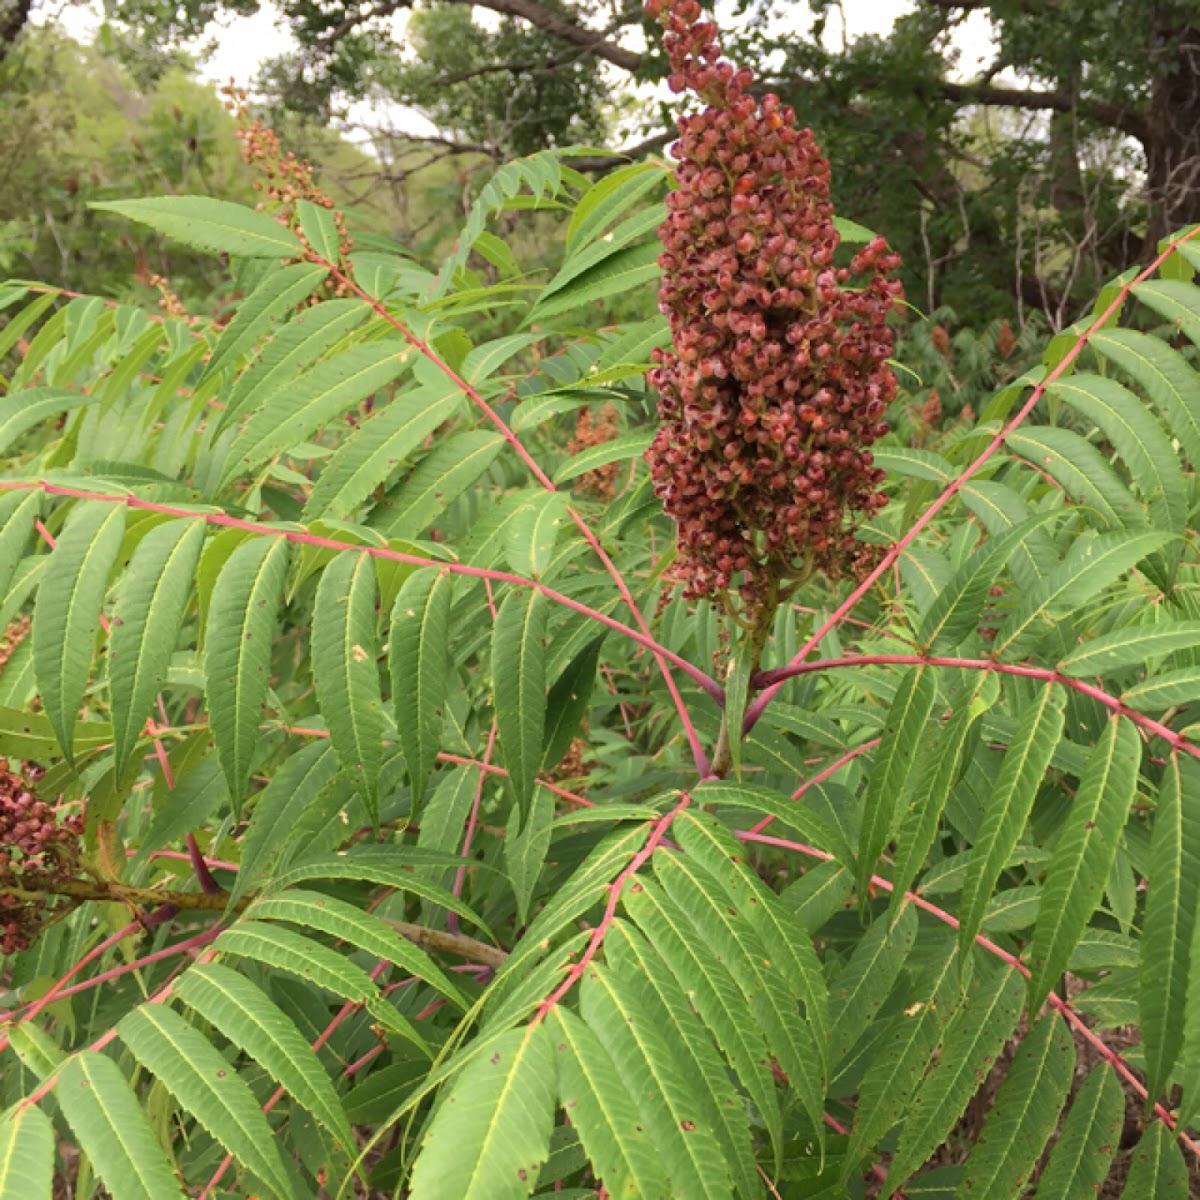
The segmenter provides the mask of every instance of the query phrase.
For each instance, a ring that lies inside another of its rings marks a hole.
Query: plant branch
[[[1030,415],[1049,385],[1062,376],[1080,355],[1094,333],[1102,329],[1121,308],[1134,287],[1150,277],[1187,242],[1200,235],[1200,225],[1171,241],[1149,266],[1119,288],[1111,302],[1078,338],[1059,363],[1034,388],[1029,398],[979,455],[942,493],[911,526],[907,533],[889,548],[876,566],[813,634],[792,659],[790,666],[801,664],[828,633],[839,625],[852,611],[859,601],[893,565],[905,550],[929,525],[937,514],[957,495],[959,491],[1000,449],[1006,440]],[[746,713],[746,729],[751,729],[778,690],[779,682],[768,684]]]
[[[417,566],[431,566],[454,574],[506,583],[539,591],[547,598],[623,634],[689,675],[716,703],[722,703],[724,695],[722,687],[704,672],[651,637],[539,582],[509,573],[402,553],[386,547],[364,546],[233,517],[226,514],[194,510],[147,500],[129,494],[117,495],[54,484],[46,480],[0,480],[0,490],[41,490],[51,495],[123,505],[139,510],[190,519],[200,519],[211,525],[238,529],[265,536],[280,537],[296,544],[356,553]]]
[[[1047,1002],[1087,1040],[1144,1101],[1149,1098],[1144,1085],[1119,1055],[1103,1042],[1065,1000],[1051,990]],[[734,831],[739,841],[769,845],[825,861],[833,861],[836,856],[817,848],[800,843],[747,831]],[[1021,960],[1003,949],[982,934],[977,934],[974,939],[976,944],[1027,978],[1032,973]],[[956,930],[961,924],[956,917],[913,891],[903,893],[906,901]],[[1161,1103],[1155,1103],[1153,1113],[1200,1160],[1200,1145],[1177,1129],[1174,1116]],[[891,882],[874,874],[870,881],[872,885],[890,893],[896,890]]]
[[[1150,717],[1133,709],[1101,688],[1051,669],[1024,664],[1009,664],[990,659],[976,659],[916,654],[865,654],[801,663],[792,663],[785,667],[762,673],[757,682],[764,688],[776,687],[786,679],[817,671],[853,666],[892,665],[928,665],[980,671],[993,671],[1058,685],[1086,696],[1137,725],[1151,734],[1162,738],[1174,748],[1200,760],[1200,748],[1184,736]]]
[[[346,288],[370,305],[375,313],[397,330],[424,358],[444,374],[493,424],[545,490],[554,492],[558,490],[512,429],[479,392],[425,341],[341,271],[340,266],[310,252],[309,258],[323,266]],[[623,577],[604,550],[594,532],[573,506],[568,506],[568,514],[599,559],[617,588],[654,657],[674,704],[690,746],[698,773],[707,775],[707,761],[693,721],[671,675],[667,662],[672,662],[695,678],[698,670],[682,659],[668,653],[651,638],[648,626]],[[723,689],[705,675],[705,679],[717,689],[718,704],[723,702]]]
[[[27,902],[39,902],[50,896],[66,896],[80,901],[109,902],[115,901],[144,909],[170,905],[180,912],[243,913],[254,903],[255,896],[244,896],[231,906],[225,893],[183,892],[133,886],[114,881],[101,882],[81,879],[66,879],[35,889],[6,884],[0,887],[0,893]],[[501,965],[507,957],[506,952],[465,935],[432,930],[420,925],[388,918],[386,922],[409,940],[421,946],[454,954],[495,967]],[[121,931],[119,938],[129,936],[132,924]],[[72,977],[69,973],[61,983]]]

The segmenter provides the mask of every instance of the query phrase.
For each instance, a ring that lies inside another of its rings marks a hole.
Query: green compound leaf
[[[270,656],[288,567],[289,547],[285,538],[259,536],[242,543],[232,552],[213,589],[207,624],[203,662],[209,719],[216,747],[228,784],[235,813],[240,813],[253,758],[259,743],[259,725],[269,683]]]
[[[1084,374],[1077,374],[1051,384],[1048,391],[1064,400],[1103,431],[1126,465],[1137,488],[1147,499],[1159,527],[1182,534],[1187,528],[1188,490],[1178,458],[1169,438],[1145,403],[1115,380]]]
[[[504,859],[506,872],[517,903],[518,920],[523,925],[527,922],[536,886],[544,866],[549,848],[554,820],[554,797],[548,788],[539,784],[535,786],[530,804],[523,817],[519,810],[513,810],[506,832],[504,843]]]
[[[744,1102],[731,1083],[729,1072],[705,1027],[695,1013],[682,986],[662,964],[662,958],[628,922],[616,920],[605,943],[605,954],[621,985],[628,989],[633,1005],[649,1019],[656,1020],[683,1076],[695,1089],[704,1123],[712,1132],[735,1188],[747,1196],[756,1195],[759,1181]]]
[[[218,951],[252,959],[274,969],[285,971],[353,1003],[364,1003],[377,993],[369,974],[335,951],[288,928],[276,926],[264,921],[242,920],[220,935],[214,945]]]
[[[55,1141],[53,1125],[41,1110],[33,1106],[16,1106],[9,1109],[0,1120],[0,1197],[21,1197],[32,1200],[51,1195],[54,1169]]]
[[[645,432],[625,435],[581,451],[565,462],[554,474],[554,483],[559,486],[588,472],[609,464],[640,457],[650,444],[651,435]]]
[[[322,574],[315,597],[312,639],[313,675],[318,703],[343,770],[362,795],[372,821],[379,821],[379,777],[382,761],[383,715],[376,629],[376,573],[371,556],[348,552],[338,555]]]
[[[334,215],[330,210],[307,199],[298,199],[295,206],[296,213],[301,229],[313,252],[332,265],[336,265],[340,259],[341,241]]]
[[[420,446],[428,436],[461,408],[461,392],[451,381],[443,381],[440,386],[427,386],[394,398],[366,420],[346,439],[323,468],[302,514],[305,523],[320,518],[346,519],[382,484],[399,469],[409,454]]]
[[[456,499],[460,496],[486,472],[505,446],[504,436],[483,430],[474,430],[452,436],[434,447],[405,480],[398,485],[371,511],[370,523],[390,537],[417,538]]]
[[[816,1127],[820,1129],[825,1084],[824,1057],[809,1024],[795,1020],[795,1000],[770,951],[763,943],[752,925],[730,904],[719,883],[689,855],[661,851],[654,856],[655,873],[666,894],[693,923],[698,937],[720,955],[742,993],[747,1011],[768,1037],[772,1052]]]
[[[618,1072],[615,1063],[589,1026],[561,1005],[553,1007],[547,1019],[557,1066],[559,1100],[578,1134],[601,1182],[614,1200],[636,1200],[668,1194],[667,1180],[656,1148],[641,1121],[635,1101]]]
[[[1072,1080],[1075,1060],[1074,1046],[1068,1028],[1056,1012],[1046,1014],[1025,1037],[998,1092],[979,1139],[971,1150],[957,1194],[958,1198],[988,1197],[1016,1199],[1024,1194],[1031,1173],[1056,1126]]]
[[[962,897],[962,912],[959,934],[960,952],[964,958],[968,955],[1001,872],[1016,846],[1030,813],[1044,774],[1062,735],[1064,721],[1063,712],[1055,703],[1055,688],[1046,684],[1022,713],[996,780],[976,843],[972,850]]]
[[[1172,1132],[1162,1122],[1154,1121],[1149,1123],[1133,1154],[1125,1186],[1121,1194],[1123,1200],[1189,1200],[1190,1192],[1188,1169],[1178,1142]]]
[[[855,1121],[843,1171],[846,1178],[861,1167],[862,1160],[906,1113],[914,1093],[933,1059],[940,1036],[957,1003],[957,982],[954,971],[957,951],[954,941],[947,939],[943,953],[929,965],[923,984],[925,999],[904,1009],[874,1056],[859,1089],[855,1107]]]
[[[392,705],[412,791],[414,809],[424,797],[440,746],[449,678],[448,648],[454,577],[435,568],[419,569],[402,584],[392,611],[389,654]]]
[[[899,1146],[890,1164],[884,1195],[897,1187],[937,1149],[953,1127],[1015,1026],[1021,1012],[1024,992],[1022,977],[1015,970],[992,971],[986,973],[972,996],[958,1010],[942,1038],[940,1052],[918,1090],[903,1125]]]
[[[1029,1010],[1037,1013],[1052,988],[1056,987],[1090,918],[1100,901],[1120,845],[1120,834],[1136,792],[1142,744],[1135,725],[1119,716],[1112,716],[1093,750],[1047,870],[1028,962],[1031,972]]]
[[[600,650],[606,635],[601,634],[589,642],[569,663],[550,689],[547,703],[543,753],[541,765],[543,770],[552,770],[567,752],[587,712],[595,682]]]
[[[909,671],[897,691],[888,715],[881,744],[877,752],[867,787],[858,852],[858,883],[860,894],[866,898],[869,882],[879,858],[890,837],[899,805],[914,766],[917,747],[936,698],[937,688],[934,671],[922,666]]]
[[[1131,330],[1113,328],[1094,332],[1089,339],[1089,346],[1126,372],[1142,389],[1164,418],[1170,431],[1184,449],[1188,460],[1194,466],[1200,463],[1200,408],[1195,402],[1197,383],[1196,371],[1182,354],[1159,338]]]
[[[184,1196],[172,1168],[144,1115],[139,1099],[114,1061],[100,1053],[84,1052],[69,1059],[60,1074],[55,1096],[81,1147],[114,1200],[164,1200]]]
[[[136,548],[117,596],[112,623],[108,666],[115,740],[115,770],[119,777],[139,739],[143,725],[166,678],[182,618],[193,592],[195,572],[205,537],[204,521],[170,521],[151,530]]]
[[[895,921],[906,902],[906,896],[936,839],[940,819],[958,776],[963,752],[973,725],[998,697],[999,687],[992,676],[980,673],[958,695],[953,716],[944,728],[934,731],[929,751],[919,764],[915,784],[910,790],[908,808],[900,823],[895,864],[892,873],[893,889],[889,903],[891,921]]]
[[[224,412],[219,415],[217,428],[220,433],[239,421],[292,381],[297,372],[309,366],[340,342],[370,315],[370,307],[358,299],[328,301],[302,311],[274,333],[265,346],[260,357],[238,377]]]
[[[417,1157],[410,1181],[411,1200],[524,1200],[532,1191],[548,1155],[554,1115],[555,1062],[550,1030],[541,1024],[507,1031],[491,1044],[486,1054],[476,1056],[459,1074],[438,1106]]]
[[[560,531],[569,520],[567,516],[567,497],[564,493],[543,491],[530,496],[528,503],[522,505],[515,516],[506,538],[506,557],[514,572],[526,578],[540,579],[544,576],[552,561],[555,547]]]
[[[854,1045],[872,1022],[897,980],[915,940],[918,926],[916,909],[911,905],[904,905],[893,927],[884,919],[872,923],[830,985],[831,1006],[835,1014],[831,1037],[831,1060],[839,1062]]]
[[[84,393],[58,388],[43,387],[11,392],[0,399],[0,453],[6,454],[20,436],[48,418],[58,414],[71,411],[93,401],[94,397]]]
[[[1159,793],[1150,845],[1147,894],[1138,973],[1138,1006],[1145,1057],[1149,1107],[1167,1085],[1183,1042],[1184,1026],[1179,1015],[1188,1012],[1188,981],[1197,903],[1200,898],[1200,764],[1177,752],[1168,759]]]
[[[123,505],[83,504],[73,511],[51,555],[37,594],[33,617],[34,671],[44,710],[67,760],[73,760],[75,725],[86,688],[109,575],[117,561],[125,529],[126,510]]]
[[[237,477],[253,471],[303,441],[338,416],[394,381],[407,368],[410,351],[405,343],[391,341],[353,347],[314,366],[292,382],[268,396],[263,406],[253,413],[231,447],[217,488],[221,490]]]
[[[118,1034],[141,1064],[157,1076],[179,1102],[220,1144],[282,1200],[289,1200],[293,1194],[292,1181],[279,1153],[277,1141],[255,1096],[230,1063],[208,1039],[171,1008],[156,1004],[144,1004],[126,1015],[117,1025]]]
[[[1200,645],[1200,621],[1190,620],[1150,625],[1136,625],[1116,630],[1088,641],[1061,661],[1057,669],[1062,673],[1077,678],[1109,673],[1144,664],[1157,657]]]
[[[345,1154],[354,1148],[353,1135],[335,1090],[319,1060],[292,1020],[255,984],[238,972],[216,963],[200,963],[190,968],[174,987],[176,996],[208,1021],[268,1072],[295,1100],[309,1110],[335,1138]]]
[[[1119,1081],[1113,1071],[1103,1064],[1093,1069],[1077,1093],[1038,1184],[1037,1200],[1093,1200],[1099,1193],[1119,1146],[1124,1122],[1124,1095]]]
[[[782,1158],[782,1120],[771,1068],[771,1056],[762,1031],[746,1019],[747,1007],[740,990],[721,959],[697,945],[692,923],[656,884],[644,880],[624,893],[623,906],[682,987],[686,988],[690,1003],[709,1030],[756,1107],[776,1150],[776,1170]]]
[[[309,263],[293,263],[272,272],[242,301],[233,317],[223,330],[201,379],[214,375],[249,351],[279,315],[289,312],[310,296],[328,274],[326,268]]]
[[[541,594],[530,589],[518,588],[512,590],[502,603],[496,619],[491,661],[497,728],[512,791],[520,812],[527,812],[541,758],[546,709],[545,656],[544,643],[549,606]]]
[[[992,587],[1013,556],[1041,527],[1060,514],[1044,513],[1023,521],[1002,535],[990,540],[979,553],[972,555],[939,593],[934,603],[926,614],[917,635],[917,640],[931,652],[953,649],[977,629]]]
[[[670,1195],[693,1195],[711,1200],[726,1200],[730,1195],[729,1166],[705,1112],[712,1100],[705,1095],[703,1077],[686,1066],[667,1037],[674,1032],[671,1021],[652,994],[644,995],[656,981],[592,964],[586,971],[581,985],[581,1014],[617,1067],[627,1089],[638,1101],[642,1119],[671,1183]]]
[[[253,889],[288,852],[290,839],[303,815],[338,774],[337,755],[328,739],[322,739],[300,749],[286,760],[265,788],[256,795],[243,842],[240,866],[231,896],[232,904]]]
[[[275,258],[298,256],[302,249],[299,240],[285,227],[264,213],[226,201],[199,196],[169,196],[156,198],[97,203],[90,205],[96,210],[110,212],[151,227],[173,239],[212,253],[227,253],[234,256]]]
[[[249,916],[257,920],[287,921],[306,929],[321,931],[395,964],[429,984],[463,1012],[468,1008],[461,991],[421,948],[408,941],[379,918],[345,901],[314,891],[291,889],[279,894],[259,899],[247,910]]]
[[[7,595],[12,581],[13,574],[24,553],[41,507],[42,493],[38,488],[27,492],[15,491],[0,494],[0,597]]]
[[[1077,541],[1063,563],[1026,597],[999,629],[994,646],[995,655],[1007,661],[1014,661],[1036,645],[1044,630],[1046,621],[1061,619],[1095,599],[1100,592],[1121,578],[1140,561],[1172,540],[1170,534],[1158,532],[1136,533],[1115,532]]]
[[[762,942],[774,954],[773,964],[781,971],[792,991],[805,1004],[805,1018],[812,1024],[818,1047],[827,1068],[829,1056],[826,1051],[831,1023],[827,982],[810,937],[773,891],[766,887],[747,862],[744,849],[723,824],[708,815],[690,809],[673,826],[682,847],[716,878],[741,915],[755,928]]]

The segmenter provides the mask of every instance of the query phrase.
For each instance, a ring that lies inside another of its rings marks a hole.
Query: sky
[[[226,83],[231,77],[240,85],[249,86],[262,62],[294,49],[295,44],[286,29],[279,24],[278,9],[266,2],[254,16],[225,19],[209,34],[215,49],[200,67],[200,75],[216,83]],[[840,47],[843,35],[850,41],[867,34],[887,34],[897,18],[915,7],[913,0],[843,0],[844,27],[835,9],[828,21],[825,40],[831,49]],[[417,136],[436,132],[435,127],[416,110],[393,104],[382,106],[365,101],[352,109],[349,115],[352,125],[367,127],[383,127]],[[982,63],[990,60],[991,32],[986,15],[979,12],[970,14],[957,30],[952,43],[960,52],[957,74],[968,79]],[[99,6],[70,5],[57,14],[60,22],[71,35],[89,41],[101,21]],[[393,18],[398,33],[402,31],[406,13]],[[800,33],[799,20],[803,14],[797,4],[793,27]],[[477,10],[477,20],[495,19],[489,11]],[[780,32],[788,32],[788,22],[779,25]]]

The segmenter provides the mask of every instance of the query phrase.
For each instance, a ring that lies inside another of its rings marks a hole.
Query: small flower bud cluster
[[[566,452],[573,457],[586,450],[613,440],[619,433],[618,415],[612,404],[605,404],[595,415],[590,408],[582,408],[578,415],[574,437],[568,443]],[[575,487],[576,492],[593,495],[604,501],[611,501],[616,493],[616,481],[620,471],[620,464],[614,462],[596,468],[581,475]]]
[[[354,245],[346,228],[344,214],[336,208],[331,197],[317,186],[311,164],[290,151],[284,151],[280,137],[261,117],[253,117],[248,107],[246,91],[237,88],[232,81],[219,90],[226,97],[224,105],[240,122],[236,134],[242,142],[242,156],[245,162],[260,169],[264,179],[254,183],[255,189],[281,206],[276,218],[291,229],[308,251],[314,250],[295,217],[297,200],[307,200],[320,207],[330,210],[339,240],[339,268],[350,275],[349,255]],[[331,284],[330,295],[347,295],[346,284]]]
[[[12,655],[29,634],[31,630],[31,618],[26,614],[20,614],[0,635],[0,672],[4,669]]]
[[[83,817],[73,815],[60,822],[53,808],[33,795],[32,786],[42,774],[41,769],[25,763],[15,773],[6,759],[0,759],[0,954],[7,955],[29,948],[45,918],[45,906],[4,890],[15,886],[25,891],[38,891],[73,874],[77,858],[78,841],[83,831]]]
[[[168,278],[160,274],[154,273],[146,277],[147,285],[156,289],[160,292],[159,308],[166,316],[187,321],[192,321],[182,301],[174,290]]]
[[[712,597],[737,585],[746,604],[760,603],[774,585],[784,585],[815,567],[832,577],[861,572],[873,555],[854,538],[854,523],[886,504],[869,447],[887,431],[882,415],[895,393],[888,314],[901,295],[900,282],[886,277],[900,262],[879,237],[864,246],[846,268],[834,262],[839,240],[829,199],[829,168],[809,130],[797,128],[795,112],[770,93],[758,101],[747,92],[753,74],[721,60],[715,25],[701,21],[697,0],[647,0],[647,13],[665,25],[672,91],[694,91],[708,107],[679,121],[680,139],[672,148],[678,187],[667,196],[668,216],[659,231],[663,245],[660,308],[669,319],[673,345],[657,355],[648,379],[660,395],[661,428],[646,456],[657,493],[678,527],[678,573],[689,597]]]

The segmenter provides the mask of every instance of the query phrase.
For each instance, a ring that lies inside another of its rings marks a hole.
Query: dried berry
[[[656,492],[678,527],[679,554],[676,570],[689,598],[713,597],[736,585],[747,604],[757,605],[817,567],[831,577],[859,573],[874,556],[854,538],[855,523],[886,504],[869,447],[888,429],[881,418],[895,391],[887,315],[901,294],[899,282],[887,276],[900,262],[879,237],[866,244],[846,267],[834,263],[839,241],[829,197],[829,168],[809,130],[797,128],[795,112],[770,93],[758,101],[746,92],[753,74],[721,59],[714,24],[701,21],[697,0],[648,0],[647,12],[664,24],[672,90],[694,92],[708,107],[679,119],[680,140],[672,147],[677,188],[667,196],[668,216],[659,231],[663,245],[660,307],[671,324],[672,348],[657,352],[649,380],[659,395],[660,430],[646,455]]]
[[[940,394],[936,388],[931,388],[927,398],[920,411],[920,417],[923,423],[931,428],[940,428],[943,417],[943,409]]]
[[[568,442],[567,453],[572,457],[588,449],[611,441],[617,437],[619,432],[618,416],[615,408],[610,404],[605,404],[596,415],[589,407],[581,409],[577,418],[575,436]],[[615,462],[603,465],[585,473],[579,478],[575,490],[580,493],[591,494],[604,501],[612,500],[616,493],[616,482],[620,469],[620,464]]]
[[[35,795],[33,788],[42,771],[31,764],[20,764],[15,772],[7,760],[0,758],[0,954],[7,955],[29,948],[48,915],[45,906],[4,889],[17,888],[24,892],[51,891],[54,883],[72,875],[77,864],[79,839],[83,831],[83,817],[71,816],[61,820],[53,807]]]
[[[280,136],[260,117],[251,115],[247,102],[247,94],[231,82],[220,89],[225,98],[224,106],[238,118],[237,136],[242,142],[242,157],[247,163],[258,168],[265,179],[255,182],[255,188],[280,206],[276,218],[291,229],[308,251],[313,249],[296,219],[296,201],[306,200],[330,212],[339,240],[339,262],[334,264],[347,276],[353,274],[349,256],[353,244],[346,228],[344,214],[336,208],[331,197],[317,185],[311,164],[290,151],[284,151]],[[338,296],[347,294],[346,284],[331,280],[327,287],[328,294]]]
[[[1007,359],[1011,356],[1016,345],[1016,337],[1008,319],[1003,319],[1000,324],[996,338],[997,351],[1002,358]]]

